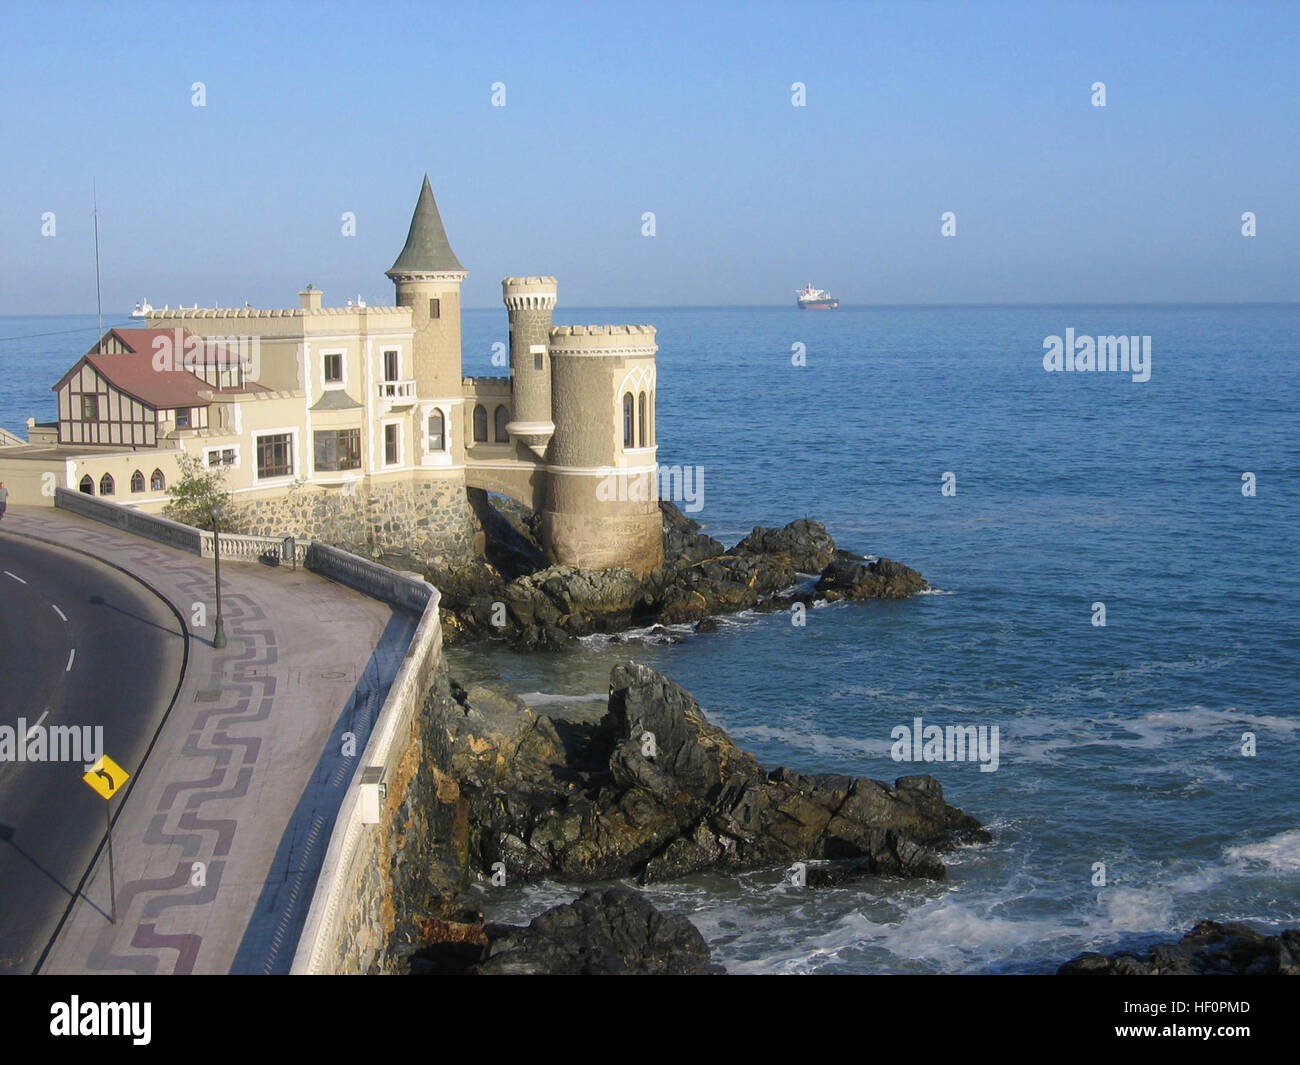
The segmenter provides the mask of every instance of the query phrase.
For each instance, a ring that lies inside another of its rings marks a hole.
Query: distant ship
[[[131,314],[131,318],[145,318],[153,309],[148,300],[146,299],[136,304]]]
[[[823,290],[815,289],[809,283],[804,289],[797,292],[797,306],[801,309],[839,309],[839,300]]]

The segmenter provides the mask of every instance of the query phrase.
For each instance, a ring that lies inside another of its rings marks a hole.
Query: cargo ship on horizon
[[[809,283],[804,289],[797,292],[797,307],[802,310],[813,309],[839,309],[839,300],[823,290],[816,289]]]

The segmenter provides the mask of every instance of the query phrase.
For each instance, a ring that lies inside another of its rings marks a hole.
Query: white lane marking
[[[67,622],[68,620],[67,616],[60,609],[57,604],[51,604],[53,611],[59,616],[62,621]]]
[[[75,656],[75,647],[70,649],[69,656],[65,672],[69,672],[71,670]]]
[[[8,570],[3,570],[4,574],[24,585],[28,583],[24,579],[20,577]]]
[[[48,715],[49,711],[48,709],[43,711],[40,717],[35,724],[30,727],[27,734],[28,738],[39,728]]]

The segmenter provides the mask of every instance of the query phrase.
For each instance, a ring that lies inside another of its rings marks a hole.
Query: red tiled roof
[[[108,331],[83,359],[115,388],[157,410],[207,406],[211,400],[199,398],[199,391],[221,395],[244,394],[270,391],[264,385],[246,381],[241,387],[218,389],[189,370],[154,368],[155,342],[160,336],[169,338],[175,348],[178,331],[180,350],[174,352],[175,359],[184,359],[189,353],[185,347],[193,335],[188,330],[117,328]],[[96,354],[108,336],[116,336],[131,353]],[[213,364],[226,362],[226,348],[218,343],[206,342],[203,350]],[[57,391],[76,371],[79,362],[53,388]]]
[[[152,343],[155,338],[169,334],[171,330],[153,330],[146,328],[115,328],[109,330],[107,334],[91,348],[87,354],[96,354],[99,350],[102,342],[110,336],[116,336],[132,352],[139,354],[149,354],[153,353]],[[183,337],[188,338],[188,331],[182,331]]]
[[[143,354],[86,355],[85,360],[115,388],[155,409],[207,406],[209,401],[198,397],[200,391],[211,392],[213,387],[189,371],[161,370],[154,369],[151,355]]]

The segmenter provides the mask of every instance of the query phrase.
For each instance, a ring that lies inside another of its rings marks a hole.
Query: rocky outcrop
[[[1120,952],[1108,955],[1092,952],[1084,953],[1059,967],[1059,975],[1300,975],[1300,929],[1289,929],[1278,935],[1267,936],[1241,923],[1220,923],[1203,919],[1176,943],[1155,945],[1147,953],[1137,955]]]
[[[620,885],[600,891],[589,890],[570,903],[551,908],[521,928],[489,926],[487,956],[469,971],[478,975],[525,974],[597,975],[644,974],[700,975],[725,973],[723,967],[712,965],[709,947],[698,930],[684,918],[660,913],[642,894]]]
[[[689,564],[725,553],[726,549],[722,543],[702,533],[698,522],[685,516],[676,505],[667,501],[661,501],[660,506],[663,517],[664,536],[663,541],[663,555],[666,566],[680,563]]]
[[[822,598],[832,602],[844,599],[861,599],[876,598],[897,599],[906,597],[928,588],[928,584],[919,572],[887,558],[880,558],[869,562],[844,553],[837,553],[837,557],[824,568],[816,586],[816,591]]]
[[[802,518],[780,529],[757,527],[731,550],[699,531],[699,526],[670,503],[663,503],[665,563],[641,579],[627,569],[583,570],[568,566],[553,566],[506,581],[488,566],[466,578],[462,572],[431,575],[443,592],[444,625],[452,638],[474,635],[504,638],[523,649],[562,649],[576,637],[647,625],[694,623],[710,617],[748,609],[783,610],[797,602],[808,604],[818,600],[901,598],[929,587],[919,572],[885,558],[869,559],[838,549],[822,524]],[[511,531],[515,538],[514,561],[527,556],[526,527],[517,514]],[[820,574],[814,589],[798,589],[800,575]]]
[[[701,933],[685,918],[663,914],[645,896],[623,885],[585,891],[572,902],[550,908],[522,927],[483,922],[481,915],[466,915],[459,921],[425,920],[422,946],[405,953],[407,971],[417,975],[707,975],[725,973],[722,967],[711,963],[711,952]]]
[[[460,781],[460,792],[470,803],[469,864],[485,872],[501,862],[511,880],[545,877],[578,882],[634,877],[646,883],[709,869],[740,871],[801,861],[841,863],[835,870],[818,870],[819,877],[880,875],[943,878],[940,851],[959,842],[988,839],[976,821],[945,802],[939,783],[929,776],[902,777],[893,784],[838,775],[806,775],[782,768],[769,773],[705,716],[689,693],[648,667],[628,663],[614,668],[608,705],[600,717],[551,719],[477,689],[462,693],[463,716],[450,722],[440,760]]]
[[[709,953],[689,924],[660,916],[630,889],[594,892],[522,929],[488,925],[474,907],[469,887],[503,874],[508,885],[541,878],[575,883],[619,880],[660,881],[702,871],[737,872],[767,868],[783,874],[800,862],[806,888],[872,877],[943,878],[943,853],[956,845],[990,839],[977,821],[945,802],[939,783],[929,776],[902,777],[892,783],[838,775],[806,775],[786,768],[767,772],[706,716],[690,694],[656,671],[629,662],[613,668],[606,704],[572,703],[553,714],[539,714],[514,697],[480,686],[464,688],[440,673],[423,710],[421,785],[400,821],[422,835],[419,848],[394,840],[399,855],[410,849],[419,855],[419,875],[394,902],[398,915],[388,968],[417,972],[708,972]]]
[[[757,527],[735,547],[735,553],[745,555],[784,556],[798,573],[818,574],[830,563],[836,550],[835,542],[820,523],[804,519],[790,523],[780,530]]]

